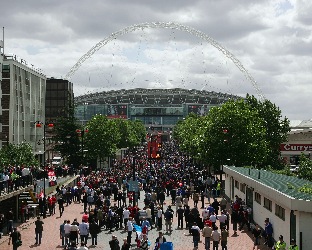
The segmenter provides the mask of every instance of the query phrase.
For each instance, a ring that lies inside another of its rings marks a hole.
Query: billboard
[[[188,105],[188,114],[193,113],[200,116],[203,116],[207,114],[209,110],[209,106],[207,105],[195,104],[191,104],[193,105]]]
[[[107,117],[110,118],[118,118],[127,119],[127,115],[128,109],[127,105],[123,104],[111,104],[107,105]]]

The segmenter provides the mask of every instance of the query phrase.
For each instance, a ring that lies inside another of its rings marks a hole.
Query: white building
[[[299,246],[302,245],[302,249],[311,249],[312,243],[312,234],[311,230],[312,220],[312,194],[301,192],[297,189],[305,185],[312,187],[312,183],[295,177],[276,174],[269,171],[239,167],[224,166],[225,178],[225,194],[229,199],[234,200],[235,195],[243,199],[253,210],[253,217],[254,221],[264,228],[264,220],[269,217],[274,229],[274,237],[277,241],[279,235],[283,235],[288,247],[290,244],[290,239],[294,238]]]
[[[38,128],[36,127],[35,122],[37,121],[45,123],[45,102],[46,80],[46,76],[42,74],[39,70],[35,69],[32,65],[28,65],[26,61],[15,56],[4,56],[3,66],[2,71],[0,112],[1,118],[0,128],[1,138],[1,146],[6,143],[11,142],[9,143],[19,144],[26,141],[32,145],[34,153],[41,155],[43,155],[44,147],[43,143],[44,127]]]

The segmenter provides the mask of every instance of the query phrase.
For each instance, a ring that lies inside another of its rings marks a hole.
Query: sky
[[[0,26],[4,28],[4,50],[6,55],[15,55],[33,67],[41,70],[47,77],[62,78],[67,77],[74,85],[75,96],[114,89],[151,88],[180,88],[204,90],[244,96],[248,93],[262,100],[266,98],[280,108],[282,115],[291,120],[311,120],[312,74],[312,0],[179,0],[175,1],[165,0],[152,1],[136,0],[96,0],[88,1],[74,0],[58,1],[13,0],[0,3]]]

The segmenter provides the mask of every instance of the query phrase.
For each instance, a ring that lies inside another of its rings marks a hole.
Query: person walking
[[[288,249],[289,250],[299,250],[298,244],[297,246],[296,243],[295,239],[291,239],[290,245]]]
[[[160,249],[161,243],[162,245],[165,241],[166,243],[166,238],[164,237],[162,232],[159,232],[159,236],[156,238],[156,242],[155,245],[156,243],[155,249]]]
[[[259,244],[260,246],[260,242],[261,230],[258,224],[256,224],[252,231],[252,233],[254,237],[254,245],[253,250],[257,248],[258,249]]]
[[[127,242],[127,238],[124,238],[123,241],[123,243],[121,247],[121,250],[130,250],[131,245]]]
[[[165,222],[166,229],[166,233],[170,232],[171,234],[172,230],[172,226],[173,214],[171,210],[170,208],[169,210],[169,206],[164,214]]]
[[[113,235],[112,236],[112,240],[109,241],[109,245],[111,250],[118,250],[120,249],[119,242],[117,238],[117,236]]]
[[[221,229],[221,249],[223,250],[227,250],[227,245],[229,234],[229,233],[226,229],[224,225]]]
[[[202,231],[202,235],[205,239],[205,250],[210,250],[210,238],[211,240],[213,230],[212,229],[207,222],[206,224],[205,222],[205,225]]]
[[[89,232],[89,224],[87,223],[83,220],[82,223],[79,224],[79,230],[81,241],[82,242],[83,242],[87,245],[88,236]]]
[[[276,242],[274,246],[276,250],[286,250],[286,243],[283,239],[283,235],[280,235],[279,237],[279,241]]]
[[[272,248],[274,246],[273,235],[273,227],[269,220],[269,218],[266,218],[265,221],[265,237],[266,239],[265,244],[270,248]]]
[[[35,237],[36,241],[35,243],[36,245],[40,245],[41,243],[43,228],[43,226],[44,222],[40,220],[40,217],[37,217],[37,220],[35,222]]]
[[[200,240],[200,229],[197,224],[198,223],[194,222],[192,227],[191,229],[191,233],[193,237],[194,249],[198,249],[198,244]]]
[[[60,196],[57,202],[58,202],[59,208],[60,216],[61,218],[64,211],[64,200],[61,194]]]
[[[176,217],[178,217],[178,228],[183,229],[184,212],[184,207],[183,209],[182,204],[180,204],[178,209],[176,211]]]
[[[145,234],[143,234],[143,238],[140,245],[140,249],[143,250],[148,250],[148,246],[149,248],[148,243],[147,235]]]
[[[213,250],[218,250],[219,242],[220,242],[220,238],[221,236],[219,230],[218,232],[218,227],[214,227],[212,234],[213,246]]]
[[[92,245],[92,246],[97,245],[97,238],[99,231],[100,233],[100,228],[98,224],[94,221],[96,220],[92,220],[92,221],[89,225],[89,231],[91,235]]]
[[[17,250],[21,243],[21,235],[19,231],[18,231],[16,227],[15,228],[14,226],[13,231],[10,235],[8,244],[9,246],[12,240],[12,242],[13,250]]]
[[[127,222],[127,233],[128,231],[127,239],[127,243],[130,244],[131,244],[132,233],[134,228],[133,224],[134,222],[134,220],[131,216]]]
[[[161,207],[162,206],[159,206],[157,212],[157,230],[162,230],[162,226],[163,222],[162,224],[163,218],[163,211]]]
[[[61,243],[64,248],[65,245],[65,229],[64,227],[66,223],[66,220],[64,220],[64,221],[60,226],[60,235]]]

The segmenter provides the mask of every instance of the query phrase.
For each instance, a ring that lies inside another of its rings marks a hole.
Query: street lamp
[[[45,188],[46,172],[45,166],[46,161],[45,157],[46,158],[45,154],[46,148],[46,127],[51,128],[55,127],[53,123],[45,123],[38,121],[35,122],[35,127],[38,128],[42,128],[43,126],[43,164],[42,164],[44,168],[44,175],[43,173],[44,179],[43,184],[44,198],[45,196]]]
[[[84,137],[85,133],[88,133],[88,129],[86,128],[87,129],[79,130],[81,129],[76,129],[76,133],[81,137],[81,152],[82,164],[84,164]]]

